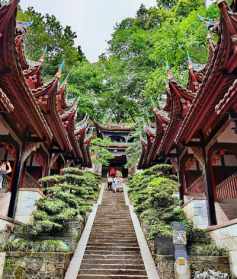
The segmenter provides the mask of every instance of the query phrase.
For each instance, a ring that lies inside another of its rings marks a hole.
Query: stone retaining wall
[[[194,274],[196,270],[197,271],[206,271],[210,269],[217,271],[221,271],[221,272],[230,274],[230,268],[229,261],[228,257],[224,257],[204,256],[200,256],[196,257],[192,257],[190,260],[192,273]],[[171,255],[157,255],[155,259],[155,260],[160,278],[161,279],[171,279],[175,278],[174,275],[174,257]]]
[[[3,274],[3,279],[20,279],[18,278],[25,279],[63,279],[71,258],[72,254],[70,253],[40,253],[18,252],[11,252],[6,254],[6,259],[5,266]]]
[[[158,273],[160,277],[160,279],[173,279],[174,277],[174,257],[170,255],[157,255],[155,259],[155,260],[157,267]]]
[[[67,222],[65,222],[65,230],[59,233],[55,233],[54,235],[42,234],[37,237],[37,240],[41,241],[42,240],[59,240],[63,241],[67,244],[71,251],[74,251],[80,238],[85,226],[86,220],[82,220],[78,218],[75,219]],[[27,235],[22,233],[23,232],[15,232],[14,234],[16,238],[20,238],[27,239]],[[28,239],[31,240],[31,238]]]
[[[208,269],[217,271],[221,271],[221,272],[230,274],[230,266],[228,257],[221,257],[207,256],[204,256],[200,257],[192,257],[191,260],[191,268],[192,272],[199,271],[207,271]]]
[[[49,239],[56,240],[60,240],[65,242],[69,247],[71,251],[74,251],[80,238],[85,226],[85,222],[78,219],[79,220],[74,220],[66,223],[65,226],[67,228],[64,232],[57,234],[56,234],[52,237],[53,236],[43,235],[38,237],[38,240],[51,240]]]

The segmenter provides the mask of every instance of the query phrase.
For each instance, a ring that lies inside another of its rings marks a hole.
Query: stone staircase
[[[128,278],[133,279],[143,279],[148,278],[144,266],[136,236],[131,219],[128,207],[125,205],[124,194],[120,193],[105,192],[103,198],[102,204],[98,209],[91,233],[83,259],[77,279],[106,279],[111,278],[124,279]]]
[[[237,199],[233,199],[229,200],[225,200],[219,203],[220,206],[223,212],[227,218],[227,220],[232,220],[237,218]]]

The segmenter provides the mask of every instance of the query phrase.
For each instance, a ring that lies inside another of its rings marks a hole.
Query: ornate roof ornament
[[[57,79],[61,79],[62,73],[65,66],[65,64],[64,59],[60,65],[59,64],[58,70],[55,76]]]

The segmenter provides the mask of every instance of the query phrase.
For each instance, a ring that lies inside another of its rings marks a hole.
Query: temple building
[[[108,170],[109,167],[114,167],[122,172],[123,176],[126,177],[128,176],[127,158],[126,151],[132,139],[131,136],[132,129],[122,124],[114,125],[115,124],[111,125],[104,126],[96,122],[94,122],[97,137],[104,138],[108,138],[112,141],[108,149],[113,155],[113,159],[110,160],[109,165],[110,166],[102,166],[102,175],[106,177]]]
[[[223,236],[232,238],[226,231],[230,232],[235,230],[237,226],[237,177],[236,173],[237,167],[237,86],[237,54],[236,50],[237,34],[236,14],[237,8],[236,1],[230,6],[224,1],[218,1],[220,13],[220,21],[214,29],[220,39],[215,45],[209,34],[208,40],[209,48],[209,59],[207,64],[202,70],[196,71],[189,60],[189,75],[187,87],[180,86],[173,76],[171,70],[168,70],[168,80],[166,104],[162,111],[154,109],[155,129],[146,127],[145,131],[148,138],[142,140],[142,154],[138,165],[139,169],[147,168],[157,163],[172,163],[174,172],[178,174],[180,185],[180,195],[184,209],[197,227],[209,229],[219,242]]]
[[[75,101],[72,105],[68,105],[66,100],[67,82],[60,83],[61,73],[60,69],[50,83],[44,84],[41,74],[41,69],[44,62],[44,55],[33,65],[29,64],[24,52],[24,39],[26,30],[17,26],[16,17],[18,1],[12,0],[9,4],[0,7],[0,72],[1,76],[0,83],[0,162],[10,162],[12,171],[8,175],[0,190],[0,219],[7,221],[15,219],[19,221],[26,221],[22,215],[21,204],[26,203],[26,198],[31,199],[33,205],[42,195],[41,186],[37,180],[50,174],[59,174],[62,168],[66,166],[77,165],[83,167],[92,167],[89,149],[90,141],[87,137],[88,125],[87,125],[88,118],[77,124],[77,109],[79,104]]]

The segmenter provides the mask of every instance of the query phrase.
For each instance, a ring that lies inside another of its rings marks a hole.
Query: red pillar
[[[13,175],[12,182],[12,189],[11,196],[8,213],[8,217],[13,218],[15,217],[16,207],[17,206],[18,192],[22,175],[23,169],[22,154],[22,148],[21,146],[17,149],[16,156],[16,161]]]
[[[215,185],[213,185],[212,175],[210,158],[208,158],[208,154],[209,155],[206,151],[206,150],[204,142],[203,137],[201,137],[202,147],[203,157],[204,163],[204,167],[203,172],[204,170],[204,182],[205,190],[207,198],[207,205],[208,213],[209,225],[216,225],[217,223],[216,213],[215,206],[215,198],[214,189]]]

